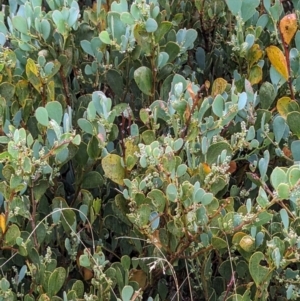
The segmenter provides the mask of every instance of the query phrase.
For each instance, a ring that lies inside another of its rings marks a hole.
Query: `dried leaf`
[[[227,81],[222,78],[217,78],[213,83],[212,89],[212,93],[211,93],[213,97],[214,97],[219,94],[222,94],[225,90],[227,85]]]
[[[277,71],[278,72],[288,81],[289,75],[286,59],[282,51],[277,47],[272,45],[266,48],[267,55],[271,63]]]
[[[189,84],[187,86],[187,90],[190,95],[191,98],[194,99],[196,95],[192,88],[192,84],[190,81]]]
[[[289,14],[282,18],[279,24],[279,28],[284,42],[288,45],[289,45],[297,30],[297,18],[295,13],[291,13],[293,14]]]
[[[285,156],[291,158],[292,154],[291,150],[286,146],[284,146],[282,150]]]
[[[229,172],[231,174],[235,172],[237,168],[237,165],[235,161],[231,161],[229,164],[229,169],[226,171]]]

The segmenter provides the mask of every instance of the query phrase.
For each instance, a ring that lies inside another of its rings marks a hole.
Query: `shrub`
[[[300,33],[297,22],[300,12],[299,1],[220,0],[170,1],[131,1],[82,3],[72,0],[17,0],[4,5],[0,17],[0,118],[1,134],[0,175],[1,231],[0,254],[0,300],[156,300],[295,300],[299,298],[299,252],[300,138],[298,97],[300,89]]]

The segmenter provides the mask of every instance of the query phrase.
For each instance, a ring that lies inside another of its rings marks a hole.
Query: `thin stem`
[[[64,92],[66,98],[66,102],[68,106],[71,106],[70,94],[69,90],[69,86],[67,82],[67,80],[64,74],[63,70],[63,66],[61,66],[59,71],[60,77],[62,81]]]
[[[36,201],[34,197],[33,187],[31,185],[30,189],[31,197],[32,209],[31,220],[31,224],[32,230],[36,229],[35,218],[36,214],[36,210],[37,206]],[[38,241],[37,238],[37,234],[35,230],[33,233],[34,243],[37,250],[39,247]]]

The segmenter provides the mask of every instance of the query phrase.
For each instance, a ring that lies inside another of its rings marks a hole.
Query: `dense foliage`
[[[112,2],[64,0],[1,0],[0,25],[0,210],[0,300],[125,300],[200,300],[220,301],[296,300],[300,299],[300,127],[299,123],[300,59],[299,1],[261,0],[141,0]]]

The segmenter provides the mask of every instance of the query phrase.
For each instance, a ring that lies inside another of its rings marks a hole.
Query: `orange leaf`
[[[295,13],[291,13],[293,14],[289,14],[282,18],[279,24],[279,28],[282,35],[283,41],[288,45],[289,45],[297,30],[297,18]]]
[[[2,213],[0,216],[0,228],[3,234],[6,232],[6,219],[4,214]]]
[[[208,175],[211,171],[211,168],[210,167],[207,163],[203,163],[202,165],[204,173],[206,174],[204,175]]]
[[[289,97],[286,96],[281,98],[277,101],[277,105],[276,105],[278,113],[284,118],[286,118],[287,114],[293,111],[299,111],[299,106],[297,102],[293,100]]]
[[[254,44],[249,50],[247,54],[247,60],[250,68],[256,63],[257,63],[259,59],[263,56],[263,52],[258,44]]]
[[[227,81],[222,78],[218,78],[214,80],[212,88],[212,96],[214,97],[219,94],[222,94],[225,90],[227,85]]]
[[[289,74],[286,59],[284,55],[281,50],[277,47],[272,45],[266,48],[267,55],[271,63],[278,73],[279,72],[287,81],[289,77]]]

